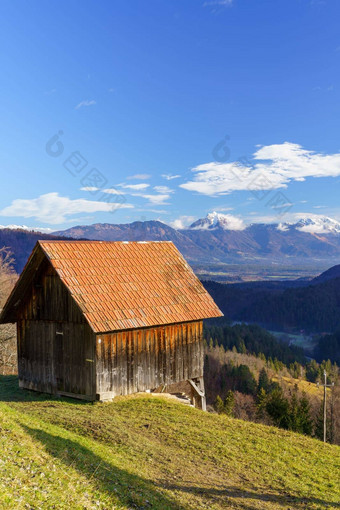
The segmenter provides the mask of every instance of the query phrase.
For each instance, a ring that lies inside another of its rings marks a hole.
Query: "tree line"
[[[269,358],[276,359],[287,365],[296,361],[303,364],[306,360],[303,349],[299,347],[289,345],[280,341],[270,333],[261,327],[255,324],[239,324],[231,325],[225,322],[207,321],[204,326],[204,335],[208,343],[213,343],[213,345],[222,345],[225,349],[230,350],[235,347],[238,352],[244,353],[248,353],[256,355],[263,354],[265,358]]]
[[[312,285],[305,285],[293,288],[278,288],[272,289],[256,287],[252,288],[244,288],[231,284],[221,284],[214,282],[203,282],[205,286],[225,315],[233,320],[253,322],[263,325],[267,328],[281,331],[298,330],[303,329],[310,332],[320,333],[324,332],[329,333],[340,329],[340,278],[334,278],[327,281]]]

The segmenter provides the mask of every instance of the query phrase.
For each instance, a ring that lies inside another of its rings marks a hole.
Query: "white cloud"
[[[115,205],[119,208],[133,208],[132,204],[125,203],[121,204],[117,204],[101,201],[92,201],[84,199],[72,199],[60,196],[55,192],[45,194],[33,199],[15,199],[10,206],[6,207],[0,211],[0,216],[15,217],[33,218],[44,223],[51,224],[59,224],[63,223],[67,220],[67,216],[83,213],[104,212],[113,212]]]
[[[234,208],[233,207],[217,206],[218,207],[214,207],[214,211],[221,212],[226,212],[234,210]]]
[[[141,180],[150,179],[152,176],[149,174],[136,174],[126,177],[127,180]]]
[[[230,214],[219,215],[224,217],[222,221],[220,217],[220,222],[223,226],[224,223],[226,229],[231,230],[237,231],[239,230],[243,230],[247,227],[246,226],[244,222],[241,218],[234,216]]]
[[[283,143],[260,147],[253,155],[253,162],[248,165],[236,162],[232,163],[222,163],[212,162],[200,165],[192,169],[194,175],[193,179],[179,186],[185,189],[211,196],[225,195],[238,190],[267,190],[287,187],[288,183],[294,180],[302,181],[307,177],[335,177],[340,176],[340,154],[323,154],[307,150],[297,144],[287,142]]]
[[[86,106],[91,106],[96,104],[96,101],[94,100],[83,100],[85,101],[81,101],[76,107],[75,105],[75,109],[78,109],[85,106],[88,107]]]
[[[128,185],[124,184],[120,184],[120,188],[121,187],[125,189],[128,189],[135,190],[135,191],[147,189],[150,185],[146,183],[142,183],[138,184],[134,184]]]
[[[100,188],[92,186],[87,186],[85,187],[81,187],[80,190],[82,191],[86,191],[91,192],[98,191]]]
[[[128,189],[127,193],[133,196],[144,198],[148,201],[148,205],[157,205],[155,206],[164,205],[168,205],[167,201],[170,197],[170,194],[173,193],[173,190],[166,186],[154,186],[155,194],[149,192],[145,193],[141,192],[145,189],[149,187],[149,184],[141,183],[142,184],[130,185],[120,184],[124,189],[124,191]],[[136,193],[132,192],[136,190]],[[141,193],[137,193],[138,190]]]
[[[183,215],[178,218],[168,223],[172,228],[177,229],[184,229],[189,226],[194,222],[196,218],[193,216]]]
[[[88,187],[83,187],[79,189],[82,191],[93,192],[100,191],[103,193],[115,195],[122,195],[123,197],[123,193],[120,191],[114,188],[111,188],[101,189],[97,187],[91,186],[86,186]]]
[[[168,211],[160,209],[149,209],[143,208],[141,209],[135,209],[136,212],[141,212],[145,213],[148,212],[160,214],[168,214]]]
[[[257,211],[252,211],[244,218],[247,224],[253,224],[257,223],[264,224],[277,224],[279,220],[277,216],[273,215],[259,215]],[[288,214],[284,217],[291,218]]]
[[[155,194],[151,193],[144,193],[144,190],[147,190],[150,186],[150,184],[144,183],[132,184],[128,184],[122,183],[116,185],[122,189],[118,190],[115,188],[109,188],[101,190],[103,193],[115,195],[121,195],[122,197],[126,194],[137,197],[143,198],[147,200],[149,205],[168,205],[166,201],[170,198],[170,194],[175,191],[166,186],[154,186]],[[80,190],[87,191],[96,191],[100,188],[91,187],[85,187]]]
[[[279,202],[280,203],[276,204],[273,202],[274,203],[270,205],[271,209],[275,210],[282,211],[282,209],[287,208],[289,209],[293,207],[294,205],[295,204],[291,202],[287,202],[283,203]]]
[[[154,190],[159,193],[172,193],[175,191],[167,186],[154,186]]]
[[[231,6],[233,2],[233,0],[210,0],[212,1],[208,1],[204,2],[203,6]]]
[[[121,192],[114,188],[107,188],[102,190],[104,194],[105,193],[115,195],[124,195]]]
[[[318,91],[325,92],[323,91],[330,92],[334,91],[334,84],[328,84],[330,85],[325,86],[327,85],[321,86],[317,86],[313,87],[312,91]]]
[[[170,198],[170,194],[133,194],[133,196],[138,196],[148,200],[149,204],[154,205],[169,205],[166,201]]]
[[[167,180],[171,180],[176,179],[181,177],[181,175],[177,174],[176,175],[168,174],[162,174],[162,177]]]
[[[276,227],[278,231],[284,232],[289,230],[289,226],[287,224],[281,223]]]

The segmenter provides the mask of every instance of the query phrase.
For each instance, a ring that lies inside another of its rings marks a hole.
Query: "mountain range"
[[[177,230],[166,224],[159,221],[140,221],[127,224],[97,224],[86,226],[76,226],[63,231],[54,232],[55,234],[77,239],[82,238],[115,241],[163,240],[172,241],[191,263],[217,263],[271,263],[292,264],[333,263],[340,260],[340,223],[330,218],[318,216],[314,217],[301,218],[295,223],[262,224],[256,223],[246,226],[242,220],[233,216],[215,212],[209,214],[204,218],[196,221],[186,228]]]
[[[81,225],[51,234],[41,233],[23,228],[6,228],[0,227],[0,247],[5,246],[10,248],[15,258],[15,269],[20,272],[37,239],[49,239],[66,238],[113,241],[172,241],[186,258],[195,268],[224,265],[259,265],[264,267],[287,266],[294,266],[323,269],[340,261],[340,223],[330,218],[320,216],[299,218],[296,223],[282,223],[272,224],[256,223],[247,225],[240,219],[230,215],[214,212],[182,229],[176,229],[160,221],[140,221],[124,224],[101,223],[90,225]]]

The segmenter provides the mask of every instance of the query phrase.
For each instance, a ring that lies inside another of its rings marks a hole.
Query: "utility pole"
[[[334,386],[334,382],[331,384],[327,385],[327,373],[325,369],[324,372],[324,384],[320,385],[324,387],[323,409],[323,441],[326,442],[326,440],[327,434],[326,436],[327,428],[327,387],[332,387]],[[320,384],[318,382],[317,385],[319,388]]]

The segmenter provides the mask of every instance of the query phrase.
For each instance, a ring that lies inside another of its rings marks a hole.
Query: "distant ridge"
[[[180,231],[176,230],[164,223],[154,220],[149,221],[138,221],[126,224],[119,224],[99,223],[91,225],[79,226],[72,227],[64,231],[60,231],[53,233],[56,235],[62,235],[76,239],[85,238],[92,240],[119,241],[172,241],[183,254],[191,254],[191,260],[198,260],[205,257],[201,249],[192,241]]]
[[[317,216],[301,218],[294,224],[288,223],[266,224],[256,223],[246,226],[241,219],[231,215],[214,212],[194,222],[188,227],[177,230],[160,221],[140,221],[124,224],[109,224],[79,225],[63,231],[54,232],[55,234],[79,238],[95,239],[113,241],[132,240],[171,240],[187,259],[190,263],[198,264],[202,263],[207,264],[231,263],[235,264],[266,264],[270,263],[297,265],[334,265],[340,261],[340,224],[335,220],[325,217]]]
[[[61,240],[65,239],[65,236],[59,236],[52,234],[46,234],[42,233],[19,228],[0,228],[0,248],[7,247],[12,252],[14,259],[14,268],[17,273],[21,272],[33,248],[38,240]]]
[[[333,279],[340,278],[340,264],[332,267],[313,279],[310,283],[313,284],[317,284],[326,282]]]
[[[302,329],[309,333],[329,333],[340,330],[340,265],[336,265],[310,281],[297,280],[288,282],[257,282],[229,284],[221,284],[214,281],[203,281],[204,285],[226,317],[232,320],[259,324],[270,330],[292,332],[299,333]]]

